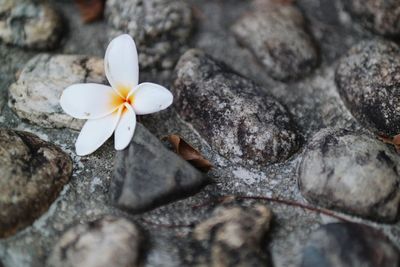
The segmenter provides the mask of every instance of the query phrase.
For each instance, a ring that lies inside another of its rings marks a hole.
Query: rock
[[[192,28],[192,19],[190,6],[185,0],[134,0],[130,1],[118,0],[108,0],[106,4],[105,16],[111,28],[109,33],[110,39],[122,33],[129,33],[134,39],[138,48],[140,66],[145,69],[155,68],[168,69],[173,67],[180,54],[184,51],[184,46],[188,39]]]
[[[122,151],[117,153],[114,166],[114,175],[110,189],[111,199],[113,204],[122,209],[135,213],[142,212],[191,195],[198,192],[208,181],[209,179],[176,154],[164,147],[162,143],[146,129],[141,124],[137,124],[134,136],[129,147]]]
[[[361,132],[350,132],[346,130],[340,130],[324,129],[317,133],[312,139],[305,150],[299,169],[299,182],[302,194],[312,203],[321,206],[334,209],[378,221],[393,222],[397,219],[398,210],[400,202],[398,163],[398,155],[381,142]]]
[[[0,234],[0,238],[8,237],[29,225],[37,218],[46,211],[52,203],[58,196],[64,185],[68,182],[72,172],[72,161],[62,150],[55,146],[40,139],[35,135],[25,132],[0,129]]]
[[[107,216],[96,221],[78,225],[72,228],[65,233],[63,235],[54,247],[53,251],[48,260],[48,267],[73,267],[77,266],[94,267],[98,267],[115,266],[113,267],[139,266],[140,250],[143,247],[142,242],[142,235],[136,225],[124,218]]]
[[[20,117],[43,127],[56,128],[68,127],[74,129],[80,129],[85,121],[75,119],[65,113],[59,104],[59,100],[63,90],[70,85],[78,83],[86,83],[90,82],[99,83],[106,83],[103,65],[103,60],[86,56],[70,55],[58,55],[40,54],[29,61],[23,69],[17,81],[9,87],[9,105],[17,114]]]
[[[301,13],[294,5],[284,1],[280,2],[272,0],[263,0],[256,2],[253,10],[245,14],[236,22],[232,28],[234,34],[238,41],[251,51],[257,59],[265,68],[268,74],[272,77],[279,80],[290,80],[300,78],[308,73],[316,66],[318,59],[317,52],[310,36],[305,30],[305,22]]]
[[[262,251],[261,246],[266,233],[269,229],[272,215],[270,209],[262,205],[256,205],[251,208],[245,208],[237,206],[225,207],[221,207],[216,209],[211,217],[196,226],[193,234],[196,241],[198,240],[200,247],[195,250],[200,255],[195,255],[196,266],[217,266],[221,267],[228,266],[239,266],[243,267],[250,266],[268,266],[268,259],[267,254]]]
[[[276,99],[264,93],[262,89],[251,81],[233,72],[220,63],[215,61],[199,50],[190,50],[182,56],[177,65],[174,84],[175,106],[183,119],[191,123],[199,132],[219,153],[235,162],[241,162],[261,165],[283,161],[290,157],[299,148],[299,140],[295,125],[287,111]]]
[[[345,7],[352,15],[355,19],[360,21],[362,25],[378,34],[390,37],[395,37],[400,36],[400,2],[397,0],[346,0],[342,1]]]
[[[58,13],[52,8],[48,4],[40,3],[40,1],[22,0],[0,0],[0,40],[6,43],[23,47],[35,49],[54,49],[59,43],[63,29],[62,25],[62,21]]]
[[[372,267],[380,266],[381,267],[397,267],[400,259],[397,249],[389,240],[389,239],[380,232],[368,226],[354,223],[331,223],[326,225],[321,226],[317,231],[313,232],[303,251],[301,267],[351,267],[355,266]]]
[[[362,42],[350,49],[346,56],[341,59],[336,71],[335,78],[340,95],[347,107],[360,123],[367,127],[378,134],[389,136],[393,136],[400,133],[400,111],[398,107],[400,106],[400,88],[398,85],[400,82],[400,48],[393,42],[373,40]]]

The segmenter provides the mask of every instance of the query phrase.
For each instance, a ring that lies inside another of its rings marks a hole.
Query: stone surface
[[[187,41],[191,31],[192,25],[192,19],[190,6],[185,0],[135,0],[131,1],[117,0],[109,0],[106,4],[106,17],[108,22],[111,27],[109,33],[110,39],[122,33],[128,33],[134,38],[139,52],[139,61],[142,68],[158,68],[165,69],[172,68],[179,56],[180,52],[183,52],[183,46]]]
[[[77,225],[65,232],[55,246],[48,262],[48,267],[76,267],[80,266],[91,267],[106,267],[110,266],[121,267],[132,267],[139,266],[140,250],[143,246],[142,242],[143,238],[137,226],[125,218],[107,216],[98,220],[84,224]]]
[[[118,207],[136,213],[151,209],[169,202],[180,199],[198,192],[208,181],[209,179],[176,154],[164,147],[162,143],[145,128],[140,124],[138,124],[132,141],[128,148],[118,153],[115,160],[114,175],[110,190],[112,202]]]
[[[252,52],[260,63],[265,67],[267,73],[274,78],[280,80],[287,80],[301,78],[312,70],[316,66],[318,58],[316,49],[311,38],[305,29],[305,21],[300,11],[289,1],[284,1],[280,2],[273,0],[260,0],[255,2],[253,10],[242,16],[235,24],[232,29],[238,41]]]
[[[8,44],[35,49],[52,49],[56,47],[60,41],[63,28],[61,18],[57,12],[47,4],[41,3],[40,1],[22,0],[0,0],[0,40]]]
[[[0,114],[0,126],[33,132],[45,140],[53,140],[74,159],[74,170],[71,180],[48,210],[30,226],[10,238],[0,240],[0,260],[5,267],[43,267],[54,246],[65,230],[79,222],[88,222],[107,214],[126,216],[131,220],[139,222],[147,234],[146,239],[152,242],[143,255],[143,265],[147,267],[158,267],[193,266],[185,263],[185,258],[200,255],[195,251],[186,251],[193,238],[191,234],[193,228],[181,225],[193,225],[211,216],[213,200],[222,195],[250,195],[271,196],[303,203],[297,181],[296,168],[302,157],[302,153],[295,153],[288,161],[261,167],[238,166],[222,157],[187,123],[178,116],[173,107],[163,112],[141,117],[142,121],[153,134],[160,137],[177,132],[203,153],[216,166],[207,174],[214,182],[204,188],[197,194],[142,214],[131,215],[110,205],[109,194],[115,151],[112,140],[108,142],[95,153],[82,158],[75,155],[74,145],[78,132],[66,128],[44,128],[21,119],[6,105]],[[295,0],[307,20],[307,24],[320,49],[320,65],[305,78],[287,83],[282,83],[269,77],[262,65],[257,63],[250,51],[239,46],[230,28],[248,8],[252,1],[234,0],[225,1],[205,0],[186,0],[192,5],[196,21],[196,30],[190,42],[191,46],[199,48],[231,67],[237,72],[258,83],[287,107],[299,126],[306,141],[320,129],[327,126],[342,127],[347,129],[362,128],[350,115],[339,96],[334,80],[334,70],[338,59],[353,45],[364,39],[372,39],[372,33],[351,20],[348,14],[343,11],[340,1],[324,0]],[[297,267],[301,265],[302,251],[311,232],[321,225],[335,219],[299,208],[271,202],[270,206],[274,214],[274,223],[268,234],[267,244],[262,245],[263,252],[270,256],[271,265],[275,267]],[[102,57],[108,42],[106,21],[82,25],[73,0],[50,0],[68,21],[69,31],[57,53],[94,55]],[[3,61],[0,65],[0,89],[7,92],[9,83],[15,81],[15,74],[35,52],[0,43],[0,57]],[[367,224],[384,231],[396,246],[400,248],[400,224],[377,223],[352,216],[345,216],[350,220]],[[171,76],[168,71],[153,70],[140,73],[141,81],[157,82],[170,88]],[[249,209],[261,201],[246,201],[241,202]],[[205,204],[196,210],[192,207]]]
[[[65,113],[59,104],[59,100],[63,90],[70,85],[78,83],[87,83],[91,82],[98,83],[106,83],[102,59],[92,57],[73,55],[61,55],[39,54],[28,62],[22,70],[17,81],[10,86],[9,91],[9,105],[17,114],[20,117],[43,127],[55,127],[59,128],[64,127],[68,127],[74,129],[80,129],[85,121],[75,119]]]
[[[32,223],[37,218],[48,209],[51,204],[57,197],[63,186],[67,183],[72,172],[72,163],[70,158],[57,147],[40,139],[35,135],[25,132],[0,129],[0,209],[0,238],[7,237],[24,228]]]
[[[365,225],[352,223],[333,223],[321,226],[318,230],[312,233],[309,240],[304,249],[301,267],[350,267],[354,266],[373,267],[379,266],[382,267],[394,267],[398,266],[400,259],[398,251],[388,238],[378,231]]]
[[[360,132],[351,132],[344,130],[324,129],[315,135],[308,145],[305,151],[299,167],[299,182],[302,193],[308,200],[315,204],[379,221],[386,221],[393,222],[397,217],[400,202],[399,181],[399,175],[398,171],[399,165],[398,155],[383,143]]]
[[[207,251],[202,253],[201,249],[197,249],[198,255],[195,256],[195,266],[239,266],[243,267],[248,266],[268,266],[268,256],[261,248],[262,243],[267,232],[269,230],[272,214],[268,207],[261,205],[256,205],[251,208],[246,208],[238,206],[224,207],[220,207],[216,209],[210,218],[198,224],[195,228],[193,234],[195,240],[199,243],[199,247]]]
[[[342,1],[347,10],[352,14],[355,19],[360,21],[362,25],[371,30],[379,34],[386,36],[392,37],[396,37],[400,35],[400,2],[397,0],[346,0]]]
[[[295,124],[286,110],[276,99],[264,93],[262,89],[251,81],[229,70],[226,66],[215,61],[200,50],[190,50],[182,56],[177,65],[174,84],[175,106],[183,119],[193,124],[202,136],[222,155],[233,161],[260,165],[282,161],[290,157],[299,148],[299,141]]]
[[[400,133],[400,88],[398,85],[400,82],[400,48],[394,43],[388,41],[373,40],[361,42],[350,49],[348,53],[341,59],[336,71],[335,79],[337,84],[340,95],[348,108],[361,124],[379,134],[389,136],[393,136]]]

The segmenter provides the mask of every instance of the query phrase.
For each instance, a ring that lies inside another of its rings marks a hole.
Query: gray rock
[[[241,17],[234,25],[232,29],[237,40],[252,52],[260,63],[264,66],[268,74],[274,78],[280,80],[287,80],[300,78],[310,72],[316,66],[318,59],[317,52],[311,38],[305,29],[305,21],[300,11],[293,5],[289,3],[291,1],[281,2],[271,0],[257,1],[252,10]]]
[[[62,24],[62,20],[57,12],[47,4],[41,3],[40,1],[24,0],[0,0],[0,40],[8,44],[35,49],[54,49],[59,43],[63,29]]]
[[[378,34],[391,37],[395,37],[400,35],[400,2],[397,0],[345,0],[341,2],[343,2],[345,7],[352,15],[355,19],[360,21],[362,25]]]
[[[138,124],[132,141],[129,147],[123,151],[117,153],[114,166],[114,175],[110,190],[111,198],[113,204],[122,209],[135,213],[142,212],[197,193],[208,181],[209,179],[176,154],[164,147],[162,143],[146,129],[140,124]]]
[[[310,238],[304,249],[302,259],[301,267],[351,267],[355,266],[372,267],[397,267],[400,260],[398,251],[388,238],[378,231],[365,225],[352,223],[333,223],[321,226],[318,230],[312,233]]]
[[[305,151],[299,167],[299,182],[302,194],[312,203],[328,208],[336,209],[344,212],[379,221],[394,222],[397,217],[400,201],[398,163],[398,155],[381,142],[361,132],[352,132],[341,130],[324,129],[315,135],[308,145]]]
[[[238,206],[224,207],[217,208],[209,219],[202,222],[195,227],[193,235],[195,240],[199,243],[199,248],[196,249],[199,254],[195,256],[195,266],[220,266],[218,267],[239,266],[243,267],[250,266],[268,266],[268,257],[266,253],[262,251],[261,245],[268,230],[269,231],[272,214],[269,208],[259,204],[250,208],[246,208]]]
[[[68,127],[74,129],[80,129],[85,121],[75,119],[65,113],[59,104],[60,97],[64,89],[70,85],[78,83],[86,83],[90,82],[99,83],[106,83],[102,59],[84,56],[70,55],[59,55],[39,54],[28,62],[22,70],[17,81],[10,86],[9,91],[9,105],[17,114],[20,117],[43,127],[56,128]]]
[[[68,230],[59,240],[55,246],[48,260],[48,266],[53,267],[76,267],[80,266],[91,267],[102,267],[115,266],[113,267],[139,266],[140,251],[143,246],[143,237],[136,225],[124,218],[108,216],[98,220],[84,224],[78,225]]]
[[[389,136],[393,136],[400,133],[400,111],[398,107],[400,106],[400,88],[398,85],[400,82],[400,48],[394,43],[387,41],[373,40],[362,42],[350,49],[346,56],[341,59],[336,71],[335,78],[338,88],[340,94],[347,107],[360,123],[379,134]]]
[[[158,68],[165,69],[172,68],[183,50],[183,46],[187,41],[191,31],[192,25],[192,19],[190,6],[185,0],[134,0],[130,1],[118,0],[109,0],[106,4],[106,18],[111,28],[109,34],[112,38],[123,33],[128,33],[134,38],[139,52],[139,61],[142,68]]]
[[[199,50],[189,50],[180,59],[176,68],[176,78],[174,84],[175,106],[182,117],[193,125],[206,140],[222,155],[236,162],[262,165],[286,160],[299,148],[299,142],[296,127],[287,111],[276,99],[264,93],[262,89],[251,81],[233,72],[220,63],[215,61]]]
[[[0,129],[0,228],[0,238],[8,237],[29,225],[37,218],[46,211],[53,201],[57,198],[59,193],[63,187],[68,181],[72,173],[72,160],[62,150],[55,146],[40,139],[35,135],[25,132],[21,132],[3,129]]]

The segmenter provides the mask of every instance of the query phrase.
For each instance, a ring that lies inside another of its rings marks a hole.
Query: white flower
[[[83,156],[91,153],[98,149],[115,131],[115,148],[120,151],[128,146],[133,136],[136,124],[136,114],[141,115],[157,112],[166,108],[172,104],[173,97],[170,91],[159,85],[151,83],[146,83],[138,84],[139,76],[138,57],[135,43],[129,35],[125,34],[112,40],[107,48],[104,62],[106,75],[111,87],[104,85],[91,83],[83,84],[77,84],[70,86],[64,90],[60,100],[61,106],[66,113],[75,118],[82,119],[87,119],[79,135],[75,145],[77,154]]]

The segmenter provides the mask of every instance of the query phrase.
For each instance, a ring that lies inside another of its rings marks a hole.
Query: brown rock
[[[268,207],[261,205],[257,205],[251,208],[245,208],[237,206],[223,207],[216,209],[211,217],[205,221],[197,225],[194,231],[194,238],[203,245],[206,252],[199,255],[196,259],[196,266],[217,266],[221,267],[236,266],[267,266],[268,258],[266,254],[262,251],[260,247],[267,231],[269,231],[272,214]]]
[[[62,150],[55,146],[40,139],[33,134],[3,129],[0,129],[0,234],[0,238],[9,236],[21,229],[29,225],[37,218],[46,211],[51,204],[57,197],[63,186],[67,183],[72,172],[72,161]]]
[[[111,266],[116,267],[132,267],[139,266],[140,250],[143,244],[141,234],[136,225],[126,219],[116,217],[108,216],[96,221],[81,225],[77,225],[69,230],[60,238],[48,260],[48,265],[52,267],[107,267]]]

